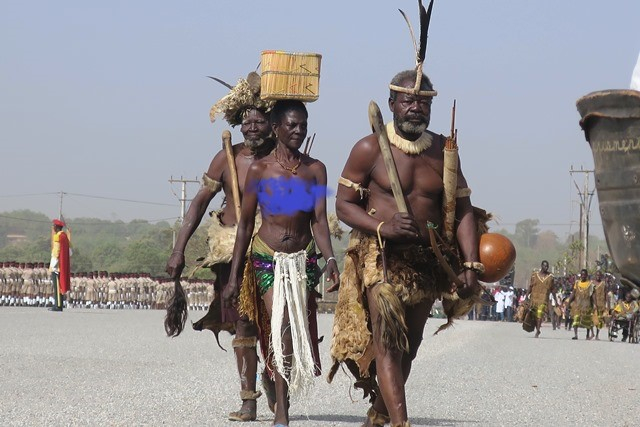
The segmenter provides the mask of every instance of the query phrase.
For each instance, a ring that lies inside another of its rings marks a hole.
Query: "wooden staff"
[[[378,141],[385,166],[398,211],[404,213],[408,212],[406,202],[403,194],[398,175],[396,166],[393,158],[387,133],[379,107],[374,101],[371,101],[368,110],[370,123],[374,132],[378,134]]]
[[[229,130],[224,130],[222,134],[222,139],[224,148],[226,153],[228,165],[232,181],[232,192],[234,200],[234,205],[236,216],[236,223],[239,223],[241,209],[240,206],[240,195],[237,171],[232,147],[231,134]]]
[[[446,139],[444,151],[443,170],[443,181],[444,185],[443,198],[443,211],[445,238],[450,245],[454,242],[454,230],[456,202],[458,163],[457,131],[455,125],[456,101],[454,100],[452,112],[451,136]]]

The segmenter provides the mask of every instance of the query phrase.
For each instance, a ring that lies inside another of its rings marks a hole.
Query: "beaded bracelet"
[[[464,262],[463,264],[463,268],[467,270],[471,270],[477,273],[481,274],[485,272],[485,267],[482,263],[478,262]]]

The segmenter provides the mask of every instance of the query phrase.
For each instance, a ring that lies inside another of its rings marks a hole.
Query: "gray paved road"
[[[238,407],[237,381],[231,352],[226,353],[216,347],[212,333],[188,330],[175,340],[164,337],[162,311],[119,311],[71,309],[56,314],[42,309],[0,307],[0,425],[99,425],[240,426],[226,420],[226,414]],[[640,345],[601,341],[570,340],[571,332],[544,329],[539,340],[522,331],[519,324],[459,321],[455,327],[435,337],[430,335],[442,321],[434,318],[429,323],[408,385],[410,418],[414,426],[580,425],[595,426],[628,426],[640,424]],[[359,426],[368,407],[351,388],[347,375],[339,372],[332,386],[320,378],[308,402],[292,404],[292,426]],[[328,344],[332,319],[331,315],[320,315],[321,333],[327,337],[322,345],[324,368],[328,366]],[[248,426],[269,426],[271,417],[265,398],[258,400],[260,420]],[[230,337],[226,334],[220,342],[230,351]],[[190,320],[197,320],[204,312],[190,313]]]

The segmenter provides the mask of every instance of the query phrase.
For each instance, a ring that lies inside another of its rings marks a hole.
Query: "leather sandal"
[[[241,410],[229,413],[228,418],[231,421],[241,421],[239,422],[255,421],[257,417],[257,411],[253,411],[246,409],[239,409]],[[250,391],[242,390],[240,393],[241,398],[243,401],[248,400],[252,400],[254,401],[263,394],[259,391]]]
[[[238,421],[242,422],[255,421],[257,417],[257,414],[249,410],[245,410],[241,409],[241,410],[229,413],[228,418],[231,421]]]

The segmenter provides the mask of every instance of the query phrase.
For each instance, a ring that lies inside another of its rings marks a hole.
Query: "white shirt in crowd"
[[[505,308],[510,307],[512,307],[514,302],[514,294],[513,290],[510,289],[506,291],[502,291],[505,301],[504,300]]]
[[[494,297],[496,300],[496,312],[499,313],[503,313],[505,308],[505,297],[502,291],[496,293]]]
[[[564,296],[562,291],[558,290],[555,295],[557,306],[561,306],[563,302]]]

